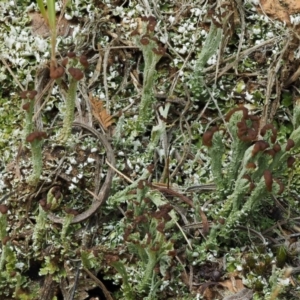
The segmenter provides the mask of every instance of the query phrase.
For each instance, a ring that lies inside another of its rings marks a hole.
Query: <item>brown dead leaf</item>
[[[218,283],[225,288],[229,289],[228,290],[232,295],[223,298],[223,300],[248,300],[252,299],[253,293],[253,291],[249,289],[245,288],[241,279],[231,276],[230,279]]]
[[[225,297],[225,298],[222,299],[225,300],[251,300],[253,296],[253,291],[250,289],[245,288],[243,289],[239,292],[233,295]]]
[[[203,296],[205,299],[206,300],[211,300],[216,299],[216,292],[211,289],[209,288],[210,287],[206,288],[203,294]]]
[[[35,36],[41,36],[45,38],[49,36],[50,36],[50,31],[48,26],[41,14],[37,12],[32,12],[28,14],[31,19],[31,23],[32,33]],[[70,21],[64,18],[63,17],[57,25],[58,33],[57,31],[58,36],[68,36],[72,35],[74,29],[72,27],[73,23]],[[57,18],[57,23],[58,21],[58,16]]]
[[[181,271],[181,276],[180,276],[182,281],[186,286],[190,286],[190,283],[188,275],[186,271],[182,272]]]
[[[205,214],[200,207],[199,212],[202,222],[203,226],[203,235],[206,236],[208,235],[209,231],[209,223],[207,218]]]
[[[245,288],[243,284],[241,279],[238,279],[232,278],[222,282],[219,282],[219,284],[228,289],[230,292],[235,293],[236,293]]]
[[[294,14],[296,14],[300,12],[300,1],[298,0],[261,0],[260,3],[262,9],[264,13],[265,13],[271,18],[275,20],[277,19],[278,20],[286,22],[286,24],[290,25],[291,24],[290,20],[290,16]],[[258,6],[258,10],[260,11],[261,10]]]
[[[218,290],[219,290],[218,287],[219,283],[217,282],[207,282],[203,284],[202,284],[198,290],[198,292],[200,292],[205,300],[210,300],[219,299],[220,295],[221,296]]]
[[[104,130],[108,130],[108,127],[111,126],[114,121],[112,116],[111,115],[107,113],[106,109],[104,107],[103,101],[91,95],[89,95],[90,102],[92,106],[92,111],[93,115],[98,121],[101,125]]]

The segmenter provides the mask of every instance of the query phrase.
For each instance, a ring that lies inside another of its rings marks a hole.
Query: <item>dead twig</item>
[[[96,199],[87,210],[74,217],[70,224],[79,223],[87,219],[93,215],[107,199],[111,187],[112,179],[114,174],[114,170],[110,167],[106,175],[105,181],[102,186],[98,194]],[[100,133],[95,129],[83,123],[77,122],[73,122],[73,126],[81,127],[92,133],[99,141],[104,147],[106,152],[107,158],[111,165],[115,166],[115,159],[112,147],[108,141],[105,136]],[[49,212],[48,217],[51,221],[55,223],[59,223],[63,224],[64,218],[56,216]]]
[[[90,271],[87,268],[83,267],[83,269],[88,275],[99,287],[103,292],[107,300],[114,300],[110,293],[106,288],[104,284]]]
[[[12,76],[17,84],[18,84],[19,87],[23,92],[25,89],[19,81],[9,66],[6,61],[1,55],[0,58],[2,62],[6,68]]]

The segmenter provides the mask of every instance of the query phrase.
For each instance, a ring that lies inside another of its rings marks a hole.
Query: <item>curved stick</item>
[[[87,210],[74,217],[70,224],[79,223],[87,219],[93,215],[106,200],[108,197],[111,186],[112,180],[115,171],[111,168],[109,168],[104,182],[97,196],[97,198],[90,206]],[[78,126],[83,128],[91,132],[95,137],[99,139],[99,141],[104,147],[106,151],[107,159],[111,165],[115,166],[115,159],[112,147],[104,135],[100,133],[95,129],[83,123],[79,122],[74,122],[73,125],[74,127]],[[55,223],[59,223],[63,224],[64,218],[56,216],[52,213],[48,212],[48,217],[51,221]]]

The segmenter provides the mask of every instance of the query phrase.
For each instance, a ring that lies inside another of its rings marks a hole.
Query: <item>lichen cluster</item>
[[[290,238],[291,223],[298,225],[293,217],[299,213],[299,164],[297,151],[300,145],[300,114],[297,84],[292,88],[299,61],[298,36],[278,21],[270,21],[266,15],[258,14],[253,1],[124,1],[95,1],[89,0],[57,1],[52,9],[52,33],[42,19],[34,2],[27,0],[0,2],[0,48],[1,52],[0,79],[0,127],[0,145],[3,155],[0,159],[0,190],[4,192],[0,209],[1,236],[0,279],[0,297],[23,299],[42,299],[47,286],[53,287],[46,295],[52,300],[60,290],[65,298],[89,297],[88,292],[98,285],[108,299],[200,299],[207,289],[212,297],[223,298],[222,289],[215,285],[222,281],[228,284],[229,277],[241,282],[254,294],[254,299],[268,299],[273,289],[290,291],[289,280],[283,279],[284,268],[289,264],[295,266],[299,261],[292,247],[284,241]],[[114,122],[105,128],[95,120],[90,101],[94,97],[100,99],[101,106]],[[78,221],[78,217],[97,202],[107,176],[115,172],[113,180],[109,181],[110,192],[93,214]],[[98,141],[101,130],[110,146],[110,152]],[[112,284],[112,297],[101,282],[103,278]],[[109,154],[116,157],[116,164],[106,164]],[[90,129],[97,133],[92,138]],[[239,102],[244,105],[233,109]]]
[[[300,138],[292,134],[296,140],[289,139],[284,143],[279,144],[277,140],[277,129],[271,124],[266,124],[259,130],[260,118],[255,115],[250,115],[248,111],[244,106],[230,111],[225,118],[227,122],[227,129],[215,127],[205,132],[203,136],[203,144],[209,147],[209,153],[213,159],[211,162],[213,175],[220,197],[225,199],[222,209],[218,213],[219,218],[225,220],[225,224],[215,226],[212,230],[207,241],[207,247],[217,245],[216,241],[217,237],[229,238],[231,229],[238,224],[244,223],[245,217],[250,216],[258,212],[260,208],[264,206],[271,194],[276,195],[281,195],[284,191],[284,185],[283,181],[287,181],[283,176],[288,168],[292,168],[295,158],[291,155],[291,151]],[[224,146],[224,137],[229,133],[232,138],[230,156],[228,159],[230,163],[226,166],[227,172],[225,173],[223,167],[223,162],[226,149]]]

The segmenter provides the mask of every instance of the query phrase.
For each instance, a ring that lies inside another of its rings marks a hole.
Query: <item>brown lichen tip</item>
[[[169,204],[164,204],[166,205],[162,205],[159,210],[152,213],[151,212],[151,217],[155,218],[159,220],[164,219],[162,220],[166,221],[166,222],[171,220],[169,213],[172,209],[173,207]]]
[[[202,141],[203,145],[208,146],[206,147],[211,147],[212,145],[212,141],[214,133],[217,131],[217,128],[215,127],[211,129],[206,131],[203,135],[202,137]]]
[[[252,156],[255,156],[259,151],[263,151],[267,149],[269,147],[269,143],[263,140],[259,140],[261,141],[257,141],[254,145],[253,149],[252,150]]]
[[[288,168],[292,168],[293,165],[296,160],[293,156],[289,156],[291,157],[288,157],[287,162],[287,166]]]
[[[146,34],[142,36],[140,40],[140,43],[145,46],[149,44],[150,43],[149,38],[150,40],[150,36],[147,34]]]
[[[146,167],[148,172],[151,174],[153,173],[155,167],[154,164],[151,164]]]
[[[77,215],[80,213],[76,210],[72,208],[66,207],[64,209],[65,213],[76,216]]]
[[[238,106],[240,107],[237,107],[229,111],[225,117],[225,120],[228,122],[233,114],[238,111],[242,111],[243,113],[243,118],[246,119],[248,118],[248,110],[247,108],[243,106]]]
[[[264,152],[264,153],[269,155],[274,158],[276,154],[275,150],[273,149],[269,149]]]
[[[154,32],[156,24],[157,23],[148,23],[147,27],[147,31],[150,32]]]
[[[29,99],[33,100],[34,98],[38,93],[36,90],[31,90],[33,91],[29,91]]]
[[[250,183],[252,181],[250,175],[249,174],[245,174],[241,177],[244,179],[248,180]]]
[[[281,195],[282,194],[284,190],[284,186],[282,182],[278,179],[274,178],[274,180],[279,186],[278,196],[279,195]]]
[[[166,50],[164,47],[160,46],[157,47],[159,48],[153,48],[152,50],[155,54],[159,56],[163,56],[165,54]]]
[[[75,58],[76,57],[76,53],[71,51],[72,52],[68,52],[67,55],[69,58]]]
[[[295,143],[292,139],[288,139],[287,142],[285,150],[288,151],[295,146]]]
[[[60,186],[53,186],[50,191],[53,196],[54,196],[56,192],[60,191]]]
[[[256,164],[253,162],[249,162],[248,164],[247,162],[246,168],[249,169],[255,169],[256,168]]]
[[[165,225],[165,224],[163,221],[161,222],[157,225],[156,230],[160,232],[160,233],[164,233]]]
[[[148,22],[148,17],[144,16],[142,16],[141,19],[141,21],[146,22]]]
[[[138,183],[137,188],[139,189],[143,189],[145,187],[145,183],[144,180],[140,180]]]
[[[154,32],[156,24],[157,24],[156,18],[154,16],[150,16],[149,15],[148,20],[147,30],[151,32]]]
[[[263,137],[266,134],[267,130],[271,130],[272,131],[271,142],[274,143],[276,142],[277,136],[277,130],[274,126],[273,124],[267,124],[261,129],[260,133]]]
[[[56,67],[52,66],[50,68],[50,78],[55,79],[57,79],[63,76],[65,71],[65,69],[61,66]]]
[[[257,136],[257,132],[256,130],[252,128],[248,128],[245,130],[244,128],[240,128],[237,133],[238,138],[242,141],[245,142],[251,142],[255,140]]]
[[[47,200],[44,198],[40,200],[39,203],[41,207],[45,207],[47,204]]]
[[[8,210],[8,206],[3,204],[0,204],[0,213],[3,214],[7,214]]]
[[[5,236],[2,240],[2,245],[6,245],[9,240],[10,242],[10,237],[9,236]]]
[[[20,91],[20,95],[19,93],[21,99],[28,99],[33,100],[36,95],[37,95],[37,91],[35,90],[29,91],[31,90],[26,90],[21,92]]]
[[[255,184],[253,183],[250,175],[248,174],[244,174],[242,178],[248,180],[249,182],[249,189],[250,193],[255,187]]]
[[[61,199],[62,195],[63,194],[59,191],[57,191],[54,196],[56,200],[57,200]]]
[[[156,24],[157,24],[156,18],[153,16],[145,17],[147,16],[142,16],[141,19],[142,22],[148,23],[147,26],[147,32],[154,32]]]
[[[249,189],[251,193],[255,188],[256,187],[255,183],[251,182],[250,181]]]
[[[138,36],[140,34],[138,29],[135,29],[135,30],[131,32],[130,36]]]
[[[26,141],[31,143],[35,140],[37,139],[38,140],[42,140],[43,138],[47,138],[47,134],[44,132],[43,132],[36,131],[31,133],[26,137]]]
[[[81,55],[79,59],[79,61],[81,64],[85,69],[88,68],[89,64],[87,57],[85,55]]]
[[[280,151],[281,151],[281,146],[277,143],[273,145],[273,149],[276,153]]]
[[[48,211],[50,210],[50,206],[51,205],[47,204],[47,202],[46,198],[44,198],[40,200],[39,203],[42,209],[47,212]]]
[[[60,187],[58,186],[54,186],[51,190],[51,194],[54,196],[56,200],[59,200],[62,196],[60,189]]]
[[[271,192],[272,190],[272,185],[273,181],[272,174],[270,170],[265,170],[263,174],[265,182],[266,187],[268,192]]]
[[[69,74],[77,81],[81,80],[84,76],[83,72],[79,69],[78,68],[70,67],[68,70]]]
[[[19,95],[21,99],[27,99],[27,96],[28,92],[26,89],[25,91],[21,91]]]
[[[65,57],[62,61],[61,63],[63,67],[66,67],[68,63],[68,59],[69,61],[68,57]]]
[[[22,109],[26,111],[28,111],[30,107],[30,102],[25,102],[27,103],[23,104]]]

